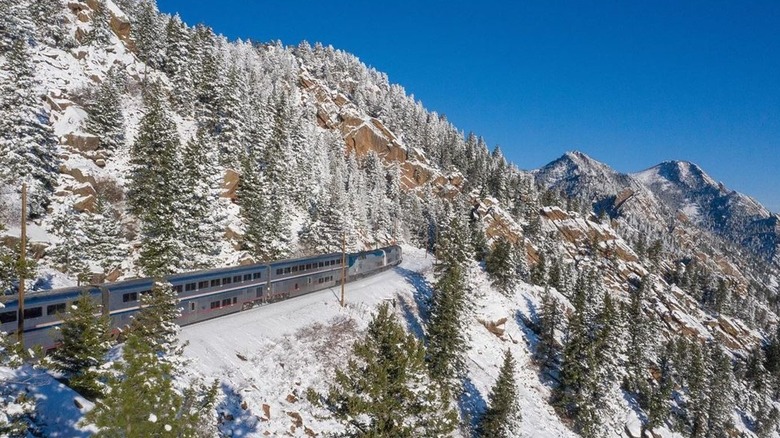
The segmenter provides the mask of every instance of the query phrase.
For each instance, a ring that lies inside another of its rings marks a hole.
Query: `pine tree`
[[[452,433],[457,425],[457,414],[449,405],[448,396],[439,392],[439,388],[430,380],[425,365],[425,347],[412,334],[406,334],[390,310],[389,305],[385,303],[380,306],[377,313],[372,319],[365,337],[354,344],[353,355],[349,360],[346,370],[337,370],[334,384],[330,388],[328,401],[336,417],[344,423],[350,436],[367,437],[441,437]]]
[[[560,328],[561,324],[562,313],[560,309],[560,304],[557,299],[550,294],[549,289],[545,288],[544,294],[542,296],[538,319],[538,342],[534,354],[535,359],[543,367],[551,367],[556,363],[560,352],[560,348],[556,339],[555,334],[556,330]]]
[[[26,39],[17,35],[12,41],[9,49],[5,55],[4,74],[0,76],[0,183],[4,183],[17,187],[20,181],[28,181],[29,215],[33,218],[43,215],[49,203],[49,199],[54,187],[58,166],[56,151],[57,141],[49,124],[48,114],[44,110],[35,92],[34,74]]]
[[[729,431],[731,427],[731,416],[734,404],[733,395],[733,376],[731,362],[727,355],[722,350],[720,346],[712,345],[709,350],[711,369],[709,374],[710,378],[707,387],[709,405],[707,411],[707,436],[718,438],[722,438],[730,436]]]
[[[480,422],[479,429],[479,436],[491,438],[506,438],[515,436],[519,431],[521,418],[521,414],[518,399],[517,389],[514,376],[515,362],[508,348],[504,355],[504,360],[495,383],[488,396],[489,405]]]
[[[514,252],[510,241],[502,237],[497,239],[485,262],[486,270],[492,279],[493,285],[505,294],[509,294],[517,283],[516,267],[516,263],[514,259]]]
[[[132,31],[132,35],[136,43],[138,57],[142,61],[148,64],[150,67],[157,68],[161,67],[164,54],[164,40],[160,37],[165,34],[164,24],[158,10],[155,0],[143,0],[138,4],[136,13],[133,14]]]
[[[217,396],[217,381],[207,387],[197,382],[191,382],[183,393],[177,392],[173,384],[174,379],[180,375],[186,363],[181,356],[184,346],[178,342],[179,327],[175,321],[180,314],[177,295],[169,283],[156,282],[150,293],[141,295],[141,309],[133,320],[122,353],[122,360],[114,364],[113,373],[108,380],[108,387],[105,398],[98,400],[94,409],[87,414],[86,420],[100,428],[96,436],[114,437],[119,436],[145,437],[150,436],[195,436],[202,433],[213,435],[215,431],[198,430],[209,425],[210,411]]]
[[[530,277],[531,283],[535,285],[542,286],[547,284],[547,276],[546,259],[544,253],[539,250],[537,263],[533,266],[530,273]]]
[[[99,137],[101,150],[109,154],[123,148],[125,140],[125,132],[124,117],[121,110],[121,101],[123,86],[121,77],[117,69],[111,68],[106,77],[99,87],[95,96],[88,104],[89,117],[86,123],[86,130],[90,133]]]
[[[182,192],[181,232],[186,254],[185,261],[187,269],[213,267],[213,259],[219,252],[220,224],[216,209],[219,194],[215,188],[217,184],[209,174],[210,158],[214,156],[213,148],[210,139],[203,128],[199,127],[194,138],[185,144],[181,160],[183,168],[188,170],[181,173],[180,187]]]
[[[154,343],[149,343],[139,330],[129,334],[123,348],[122,361],[116,362],[113,369],[114,375],[110,377],[105,398],[98,400],[93,410],[88,413],[85,420],[96,425],[98,429],[96,437],[114,437],[193,436],[185,432],[192,426],[187,419],[177,417],[184,404],[183,397],[174,390],[172,378],[174,371],[172,364],[163,360],[156,350]]]
[[[163,276],[179,270],[183,256],[178,215],[182,212],[181,197],[178,183],[181,166],[177,154],[180,144],[179,134],[171,117],[162,88],[157,84],[152,84],[146,91],[146,112],[140,122],[138,135],[131,151],[131,182],[128,194],[128,201],[131,211],[141,219],[141,234],[142,246],[138,264],[147,276]]]
[[[448,384],[464,370],[464,353],[466,349],[466,343],[462,333],[461,324],[465,307],[465,282],[460,266],[455,265],[444,272],[435,285],[430,305],[430,317],[427,325],[428,347],[427,361],[431,374],[435,379]]]
[[[142,294],[140,302],[142,310],[136,314],[130,327],[131,331],[136,332],[157,351],[157,353],[164,356],[166,360],[177,361],[184,347],[177,342],[180,329],[175,320],[182,314],[177,294],[169,283],[156,281],[152,288],[150,293]]]
[[[25,388],[16,384],[9,374],[2,374],[0,378],[0,436],[19,437],[28,436],[28,432],[35,432],[36,402],[34,396]],[[4,332],[0,332],[0,367],[19,367],[24,363],[25,359],[19,344],[13,340]],[[0,310],[4,309],[2,303],[0,303]],[[2,231],[2,224],[0,224],[0,231]]]
[[[708,379],[707,372],[707,368],[701,347],[696,342],[688,343],[688,353],[690,357],[687,368],[686,378],[687,400],[686,406],[692,438],[697,438],[706,436],[707,430],[707,410],[708,404],[706,386]]]
[[[112,32],[109,27],[109,17],[105,0],[99,0],[95,3],[96,7],[92,12],[91,28],[83,42],[85,44],[95,44],[99,46],[110,44]]]
[[[60,345],[50,357],[52,368],[64,373],[70,387],[91,400],[103,395],[103,381],[104,374],[99,367],[106,362],[105,357],[110,347],[109,336],[110,323],[109,318],[101,312],[101,307],[94,301],[89,292],[85,290],[67,311],[60,327]]]
[[[647,417],[648,415],[647,427],[651,430],[663,424],[669,416],[670,410],[670,402],[675,382],[673,373],[674,341],[670,340],[665,345],[662,353],[659,359],[659,366],[660,378],[656,387],[653,388],[647,403]]]
[[[626,317],[629,322],[628,327],[628,344],[627,348],[629,381],[629,390],[639,394],[640,398],[647,397],[649,390],[647,383],[648,350],[650,346],[649,322],[643,310],[644,302],[646,298],[648,278],[646,276],[641,282],[638,288],[631,293]]]

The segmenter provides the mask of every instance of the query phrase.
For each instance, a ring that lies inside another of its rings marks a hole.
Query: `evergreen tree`
[[[168,360],[176,360],[183,350],[183,346],[178,344],[178,336],[180,329],[175,320],[182,314],[177,294],[169,283],[156,281],[152,288],[150,293],[142,294],[140,302],[142,310],[137,313],[131,324],[131,331],[136,332],[160,354]]]
[[[707,432],[707,415],[708,405],[706,385],[708,381],[707,368],[702,350],[698,343],[693,342],[688,344],[688,353],[690,358],[688,363],[686,373],[687,399],[686,406],[690,429],[692,438],[697,438],[706,436]]]
[[[441,437],[452,433],[457,425],[457,414],[449,405],[448,396],[439,392],[438,387],[430,380],[425,365],[425,347],[412,334],[406,334],[386,304],[382,304],[370,323],[366,336],[353,345],[353,356],[349,361],[345,371],[337,370],[334,384],[330,388],[328,399],[335,416],[344,422],[349,436],[364,437]]]
[[[546,259],[544,253],[540,250],[538,254],[538,259],[536,265],[531,269],[530,276],[531,283],[535,285],[542,286],[547,284],[547,276]]]
[[[723,352],[720,346],[712,345],[709,350],[711,369],[709,374],[710,378],[707,387],[709,405],[707,412],[707,437],[724,438],[730,436],[729,431],[731,424],[731,416],[734,405],[733,394],[733,378],[731,362],[727,355]]]
[[[555,364],[560,353],[560,348],[556,339],[555,334],[556,330],[561,326],[562,313],[560,309],[560,304],[556,298],[551,295],[548,288],[546,288],[542,296],[538,319],[538,342],[534,354],[536,360],[543,367],[550,367]]]
[[[462,321],[465,308],[465,280],[459,265],[455,265],[445,271],[436,283],[430,305],[430,317],[427,325],[428,345],[428,352],[427,359],[431,375],[436,379],[448,384],[464,370],[464,355],[466,348],[466,343],[462,333]]]
[[[188,437],[204,434],[213,435],[216,431],[204,431],[200,429],[209,425],[210,410],[215,401],[217,393],[217,381],[208,387],[193,381],[183,393],[176,392],[173,382],[186,364],[181,357],[183,346],[178,343],[179,326],[174,322],[180,313],[176,294],[170,284],[157,282],[150,293],[141,295],[141,309],[134,319],[122,352],[122,360],[114,364],[113,373],[109,378],[105,397],[97,401],[94,409],[87,414],[85,420],[99,427],[96,436],[115,437],[179,436]]]
[[[99,46],[110,44],[112,31],[109,27],[109,17],[105,0],[97,0],[95,3],[95,8],[92,12],[91,28],[86,37],[83,43],[88,44],[95,44]]]
[[[514,376],[515,362],[508,348],[504,355],[504,360],[499,372],[496,382],[488,395],[489,405],[480,422],[479,429],[479,436],[493,438],[506,438],[515,436],[519,432],[521,417],[516,384]]]
[[[86,130],[100,138],[100,149],[110,154],[122,148],[125,141],[125,130],[124,117],[121,110],[121,100],[123,87],[122,80],[116,69],[111,68],[106,77],[99,87],[95,96],[88,104],[88,108],[90,115],[86,123]]]
[[[0,182],[17,187],[20,181],[28,181],[29,216],[35,218],[45,213],[58,171],[58,161],[56,155],[56,147],[57,141],[49,124],[48,114],[44,110],[35,92],[34,72],[28,51],[27,40],[17,35],[12,41],[9,49],[5,55],[4,74],[0,76]]]
[[[648,415],[647,427],[651,430],[662,425],[668,417],[670,412],[670,402],[675,382],[673,373],[674,341],[670,340],[665,345],[662,353],[659,359],[659,368],[660,378],[656,386],[652,391],[647,404],[647,417]]]
[[[138,263],[147,276],[163,276],[179,270],[183,256],[179,216],[182,210],[181,197],[178,181],[181,167],[177,154],[180,144],[179,135],[174,121],[172,120],[162,88],[157,84],[152,84],[146,91],[146,112],[140,121],[138,134],[131,151],[131,182],[128,194],[128,201],[131,211],[141,219],[141,234],[142,246]]]
[[[181,232],[185,248],[187,269],[213,267],[213,259],[219,252],[220,225],[216,209],[219,193],[214,187],[218,185],[209,174],[210,158],[214,156],[213,148],[210,139],[203,128],[199,127],[194,138],[187,142],[182,153],[182,167],[187,170],[181,173],[182,208],[181,215]]]
[[[109,318],[101,312],[101,307],[92,298],[89,292],[85,290],[67,311],[60,327],[60,345],[50,357],[51,367],[64,373],[69,386],[87,398],[94,399],[103,395],[103,384],[101,380],[104,375],[100,367],[105,361],[105,357],[111,345],[108,338],[110,326]]]
[[[492,279],[493,285],[505,294],[509,294],[517,283],[516,266],[512,244],[506,238],[500,237],[495,242],[492,250],[486,259],[485,265],[487,272]]]
[[[138,3],[136,13],[132,15],[134,19],[132,23],[132,35],[136,43],[138,58],[153,68],[158,68],[162,66],[164,54],[164,39],[160,37],[165,35],[164,23],[159,13],[155,0],[143,0]]]
[[[628,321],[628,339],[627,354],[628,360],[629,390],[639,394],[640,398],[645,397],[650,393],[647,384],[648,351],[650,347],[650,323],[644,312],[643,307],[646,297],[649,279],[645,277],[641,282],[638,288],[630,294],[630,302],[626,310],[626,317]]]
[[[164,361],[155,349],[154,344],[148,342],[139,331],[129,333],[123,349],[123,360],[114,364],[114,374],[109,380],[105,398],[98,400],[93,409],[86,415],[86,421],[95,424],[98,428],[97,437],[193,436],[185,433],[190,425],[188,419],[176,418],[184,404],[183,397],[176,392],[173,386],[172,375],[174,371],[172,364]]]

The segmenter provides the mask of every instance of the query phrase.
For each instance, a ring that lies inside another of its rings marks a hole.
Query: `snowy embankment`
[[[207,380],[219,379],[223,395],[219,408],[222,433],[235,436],[303,436],[314,433],[328,435],[342,429],[323,409],[313,407],[306,399],[307,388],[325,395],[335,369],[346,362],[352,343],[366,327],[377,304],[386,300],[394,303],[396,313],[413,333],[421,336],[423,324],[419,310],[430,292],[433,259],[417,249],[404,246],[404,261],[398,268],[346,285],[346,308],[339,306],[340,289],[334,288],[183,328],[182,339],[190,343],[184,351],[191,361],[189,373]],[[507,298],[493,291],[483,274],[473,279],[474,307],[469,313],[467,336],[471,347],[468,353],[469,379],[464,383],[469,396],[460,405],[469,411],[479,412],[484,408],[489,390],[496,378],[504,349],[510,348],[518,363],[516,378],[518,383],[523,419],[524,437],[557,437],[575,436],[559,420],[547,402],[550,390],[540,382],[536,368],[530,364],[529,340],[516,319],[519,312],[529,317],[535,300],[532,287],[519,288],[515,297]],[[481,321],[494,321],[507,317],[504,336],[499,337],[487,330]]]

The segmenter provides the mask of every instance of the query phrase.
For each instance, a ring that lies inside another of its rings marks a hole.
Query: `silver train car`
[[[172,285],[180,300],[181,315],[177,322],[181,325],[187,325],[233,313],[261,305],[340,285],[342,274],[342,253],[332,253],[319,256],[240,266],[197,271],[172,275],[164,278]],[[62,323],[62,316],[83,290],[87,290],[110,318],[113,329],[119,331],[130,323],[133,314],[140,309],[140,296],[151,291],[154,281],[151,277],[112,283],[65,288],[29,294],[25,299],[24,318],[24,334],[25,346],[42,346],[46,351],[57,347],[57,326]],[[346,282],[351,281],[381,272],[402,263],[402,250],[398,245],[373,250],[346,254]],[[19,315],[18,296],[10,296],[4,308],[0,308],[0,330],[12,336],[17,331]]]

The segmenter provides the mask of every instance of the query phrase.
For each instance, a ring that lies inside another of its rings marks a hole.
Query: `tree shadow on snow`
[[[218,415],[218,426],[221,433],[226,436],[245,436],[259,433],[258,428],[258,418],[249,408],[245,409],[242,408],[243,399],[236,389],[225,383],[221,383],[221,389],[224,396],[221,401],[217,404],[216,410]]]
[[[478,423],[487,408],[487,402],[470,378],[466,377],[461,382],[463,390],[458,400],[458,407],[462,418],[470,424],[471,436],[475,436]]]
[[[411,270],[399,267],[395,267],[395,271],[401,275],[406,281],[414,287],[414,291],[413,295],[419,314],[420,318],[423,323],[427,322],[429,309],[428,306],[429,301],[433,293],[432,285],[428,282],[422,274]]]
[[[539,338],[535,330],[539,320],[539,312],[536,304],[527,297],[524,297],[528,311],[527,315],[519,310],[515,313],[515,320],[518,326],[521,330],[526,344],[533,357],[537,357]],[[554,388],[558,383],[558,375],[556,367],[551,368],[536,367],[537,375],[541,383],[550,388]]]
[[[394,303],[399,303],[403,316],[406,321],[408,329],[413,333],[418,340],[425,340],[424,328],[418,314],[417,313],[408,300],[399,293]]]

